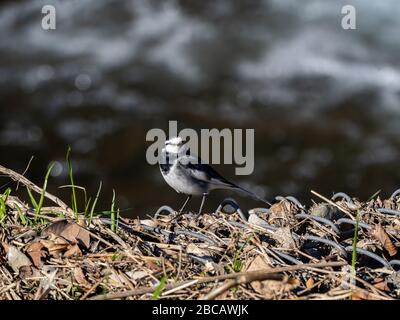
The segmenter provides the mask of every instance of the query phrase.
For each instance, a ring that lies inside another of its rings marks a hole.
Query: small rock
[[[342,216],[340,211],[336,207],[326,203],[319,203],[310,208],[310,213],[311,215],[321,217],[330,220],[335,220],[341,217]]]

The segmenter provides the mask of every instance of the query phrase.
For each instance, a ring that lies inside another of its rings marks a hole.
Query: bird
[[[161,151],[159,161],[159,167],[162,175],[167,184],[180,194],[185,194],[187,197],[178,213],[180,215],[188,203],[192,196],[203,196],[198,214],[200,215],[207,196],[212,190],[219,189],[225,189],[237,191],[244,193],[271,206],[271,203],[261,198],[255,194],[227,180],[209,165],[202,162],[200,158],[196,155],[191,153],[186,141],[179,136],[165,140],[165,145]]]

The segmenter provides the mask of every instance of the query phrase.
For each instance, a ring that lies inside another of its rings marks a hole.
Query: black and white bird
[[[201,213],[206,197],[212,189],[228,189],[242,192],[252,197],[269,205],[272,205],[267,201],[262,199],[253,193],[227,180],[218,173],[209,165],[202,163],[201,159],[196,155],[191,155],[189,149],[184,140],[180,137],[173,137],[165,142],[165,146],[161,152],[159,164],[162,175],[167,183],[177,192],[188,196],[178,213],[181,214],[192,196],[203,196],[198,214]]]

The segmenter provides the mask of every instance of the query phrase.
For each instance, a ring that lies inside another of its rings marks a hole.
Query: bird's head
[[[186,141],[182,138],[178,136],[176,137],[174,137],[166,141],[165,142],[165,150],[169,153],[179,153],[181,149],[181,147],[188,141]]]

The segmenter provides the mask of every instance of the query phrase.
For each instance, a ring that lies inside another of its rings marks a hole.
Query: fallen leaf
[[[299,285],[301,283],[296,279],[287,279],[283,281],[268,280],[260,281],[254,281],[250,283],[250,286],[259,294],[263,295],[266,299],[271,299],[275,297],[291,290]],[[251,271],[264,270],[270,268],[261,256],[258,256],[252,260],[248,266],[246,271]]]
[[[382,300],[384,299],[377,295],[371,293],[366,290],[360,289],[356,289],[352,294],[352,300]]]
[[[311,289],[313,286],[315,282],[313,278],[311,276],[306,282],[306,287],[307,289]]]
[[[285,227],[282,227],[278,229],[273,233],[270,235],[273,239],[277,241],[279,246],[283,249],[296,249],[297,245],[294,239],[293,239],[291,231],[289,226]]]
[[[248,221],[249,223],[262,227],[266,225],[267,223],[267,222],[260,218],[257,214],[251,213],[249,216]]]
[[[41,271],[42,277],[38,288],[35,294],[34,300],[41,300],[46,299],[46,298],[49,293],[54,281],[56,275],[58,270],[52,266],[44,266]]]
[[[392,242],[389,237],[385,230],[379,225],[375,225],[370,232],[371,235],[378,240],[389,254],[391,256],[393,256],[397,254],[397,249]]]
[[[25,279],[29,277],[40,277],[40,273],[38,269],[33,266],[24,266],[19,269],[19,276],[21,279]]]
[[[252,271],[263,270],[269,268],[271,268],[270,267],[261,256],[256,256],[248,265],[246,269],[246,271]]]
[[[43,261],[42,263],[41,258],[45,256],[45,252],[43,251],[44,247],[44,246],[40,241],[36,241],[36,242],[31,243],[27,246],[26,251],[27,253],[31,258],[33,262],[33,263],[37,268],[41,268],[41,266],[43,265]]]
[[[389,292],[392,290],[390,289],[386,280],[382,280],[378,282],[373,284],[374,287],[379,290]]]
[[[145,263],[146,267],[153,271],[153,272],[157,272],[162,271],[162,267],[161,267],[155,263],[149,260],[147,261],[145,261]]]
[[[20,268],[32,265],[31,261],[30,260],[27,256],[14,246],[13,245],[9,245],[5,243],[2,243],[3,246],[6,253],[8,265],[12,268],[14,272],[18,272],[19,273]]]
[[[123,280],[122,282],[121,278],[115,270],[111,269],[111,273],[109,275],[107,279],[108,279],[108,284],[113,286],[116,287],[124,287]]]
[[[75,223],[69,222],[66,220],[62,220],[56,222],[52,224],[41,233],[45,236],[52,233],[59,236],[64,238],[72,243],[77,243],[75,242],[81,243],[87,250],[90,246],[90,235],[88,231],[82,227]]]
[[[270,209],[270,213],[268,217],[268,222],[275,225],[284,226],[288,224],[293,217],[294,215],[293,208],[292,204],[288,201],[287,200],[283,200],[278,203],[273,204]]]
[[[84,286],[88,284],[88,282],[85,277],[81,268],[79,267],[75,267],[74,270],[74,277],[78,284],[82,285]]]
[[[66,258],[68,258],[74,256],[82,256],[82,253],[77,244],[74,244],[65,252],[63,256]]]
[[[52,256],[58,256],[70,246],[70,243],[66,240],[53,234],[51,235],[50,235],[49,239],[41,239],[40,242],[49,252]]]

